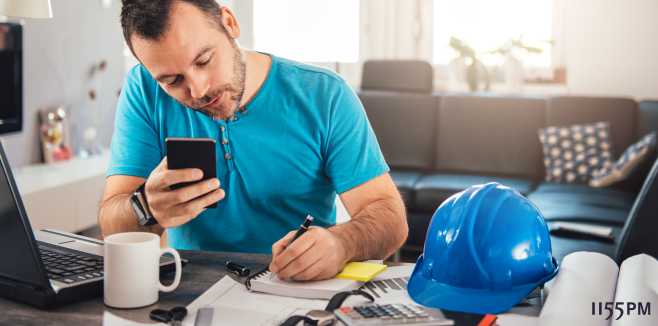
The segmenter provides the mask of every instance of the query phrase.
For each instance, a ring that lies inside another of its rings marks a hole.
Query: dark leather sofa
[[[430,64],[420,61],[369,61],[364,64],[361,89],[358,93],[391,170],[391,174],[406,204],[410,231],[408,240],[402,251],[403,260],[414,260],[422,250],[426,229],[434,211],[445,199],[471,185],[494,181],[513,187],[526,196],[538,206],[548,222],[569,221],[613,226],[618,237],[650,168],[655,160],[655,155],[638,168],[629,179],[612,187],[596,189],[583,185],[560,184],[544,182],[543,155],[537,133],[538,128],[602,121],[610,121],[614,158],[618,157],[626,148],[648,132],[658,130],[658,101],[636,101],[629,98],[578,96],[541,96],[433,93],[432,80],[433,72]],[[607,244],[585,237],[565,240],[553,235],[554,254],[560,259],[569,252],[586,249],[602,252],[614,257],[614,244]]]

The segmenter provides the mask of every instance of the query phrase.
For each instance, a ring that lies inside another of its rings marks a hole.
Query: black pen
[[[305,221],[302,223],[292,239],[287,245],[286,248],[289,246],[302,235],[308,230],[312,223],[314,219],[314,217],[310,215],[307,215]]]
[[[308,230],[312,223],[314,219],[314,217],[309,214],[308,216],[307,214],[305,221],[301,224],[299,228],[296,232],[291,240],[286,246],[286,248],[288,247],[296,240],[300,237]],[[271,273],[270,278],[271,280],[274,276],[274,273]]]

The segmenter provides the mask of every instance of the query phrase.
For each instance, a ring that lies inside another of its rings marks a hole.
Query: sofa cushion
[[[544,154],[545,180],[557,182],[586,184],[591,179],[595,172],[605,167],[612,165],[611,146],[609,139],[609,122],[597,122],[599,123],[567,126],[551,126],[538,131]]]
[[[601,97],[558,96],[549,98],[547,102],[546,115],[546,125],[551,126],[566,126],[576,124],[592,123],[600,121],[605,121],[610,122],[610,137],[612,144],[614,157],[618,157],[622,151],[633,143],[636,138],[636,121],[638,114],[638,105],[633,99],[625,98]]]
[[[406,243],[405,243],[408,248],[411,247],[422,250],[422,247],[424,244],[425,239],[427,230],[432,217],[432,213],[417,213],[411,212],[407,214],[407,218],[409,229],[409,234]]]
[[[409,92],[430,93],[433,91],[433,67],[429,62],[420,60],[369,60],[364,63],[362,74],[361,89],[366,90],[379,90]]]
[[[636,134],[636,138],[646,134],[653,132],[658,132],[658,100],[643,100],[638,103],[639,112],[638,121],[638,131]]]
[[[393,168],[407,167],[412,168],[428,169],[432,167],[434,152],[434,138],[438,98],[429,95],[366,91],[359,94],[372,127],[377,137],[383,154],[388,164]]]
[[[542,155],[541,147],[537,135],[537,130],[545,126],[545,102],[543,98],[515,97],[476,96],[466,95],[462,96],[442,96],[438,119],[437,146],[435,164],[435,169],[485,174],[526,176],[536,179],[543,178]]]
[[[643,100],[638,103],[639,112],[637,120],[637,126],[636,139],[651,132],[658,132],[658,100]],[[648,160],[640,164],[640,165],[631,175],[628,179],[623,181],[621,185],[614,185],[615,187],[637,192],[641,187],[646,177],[658,155],[658,151],[655,151],[650,154]]]
[[[531,191],[533,183],[529,180],[518,178],[512,178],[485,176],[454,174],[431,174],[422,176],[416,183],[415,188],[415,197],[414,204],[408,208],[423,212],[434,212],[442,202],[452,195],[473,185],[482,184],[489,182],[497,182],[515,189],[525,195]]]
[[[655,149],[656,139],[656,132],[651,132],[636,143],[627,148],[621,156],[616,162],[609,166],[605,166],[598,170],[593,172],[593,177],[588,184],[593,187],[606,187],[627,179],[636,169],[643,162],[650,158]]]
[[[624,209],[581,204],[575,203],[560,205],[548,205],[539,203],[541,204],[536,204],[539,209],[547,221],[564,221],[579,222],[596,223],[605,225],[622,226],[628,217],[629,211]]]
[[[590,237],[584,236],[568,236],[551,234],[552,255],[560,262],[567,254],[577,251],[585,250],[602,253],[614,258],[616,248],[614,244]],[[407,260],[414,263],[417,255],[421,253],[426,236],[427,229],[431,220],[432,213],[410,213],[407,215],[409,227],[409,234],[407,240],[403,249],[406,249],[406,255],[409,256]],[[617,239],[621,231],[619,227],[613,226],[613,233]]]
[[[391,170],[389,173],[402,197],[404,202],[407,206],[412,204],[412,200],[413,190],[415,184],[420,177],[422,173],[411,171],[395,170]]]
[[[574,204],[595,206],[599,207],[620,209],[626,211],[630,210],[636,196],[635,194],[608,188],[594,188],[584,185],[550,183],[546,182],[539,185],[528,197],[533,202],[539,206],[551,206],[570,205]]]

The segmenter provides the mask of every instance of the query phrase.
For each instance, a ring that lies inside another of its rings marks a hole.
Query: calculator
[[[342,307],[334,311],[335,315],[348,326],[391,325],[454,325],[454,322],[443,315],[440,310],[432,309],[428,309],[420,306],[409,304],[369,304],[367,305],[349,307],[349,306]]]

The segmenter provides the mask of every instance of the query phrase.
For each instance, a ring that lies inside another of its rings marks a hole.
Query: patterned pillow
[[[595,171],[612,164],[611,159],[612,147],[610,141],[609,122],[598,122],[592,124],[576,125],[564,127],[547,127],[538,131],[539,137],[543,147],[545,169],[546,173],[545,180],[550,182],[573,183],[588,183]]]
[[[617,182],[621,181],[627,178],[634,169],[648,157],[655,147],[656,143],[656,133],[653,132],[643,137],[642,139],[628,148],[615,163],[604,167],[593,172],[593,176],[589,183],[590,186],[595,187],[605,187]]]

